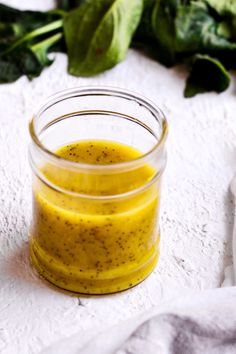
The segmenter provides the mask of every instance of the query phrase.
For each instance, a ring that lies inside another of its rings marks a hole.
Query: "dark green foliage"
[[[233,17],[231,16],[236,16],[236,4],[235,0],[205,0],[206,3],[214,10],[219,14],[225,16],[225,15],[228,16]]]
[[[24,75],[31,79],[39,75],[43,69],[45,67],[51,64],[51,62],[48,58],[48,54],[56,43],[61,43],[62,37],[62,13],[57,11],[45,12],[46,13],[35,11],[22,11],[0,4],[0,82],[5,83],[12,82]]]
[[[6,55],[5,57],[0,59],[0,83],[6,83],[14,81],[23,75],[27,75],[29,79],[39,75],[42,71],[43,67],[34,54],[31,50],[24,48],[26,49],[22,50],[15,51],[11,56]]]
[[[174,20],[176,13],[177,6],[179,2],[178,0],[171,0],[167,1],[163,0],[145,0],[144,5],[144,9],[140,24],[136,33],[135,38],[135,42],[139,43],[139,46],[143,45],[145,48],[149,48],[152,54],[160,61],[165,65],[168,66],[174,65],[176,61],[174,43],[175,37]]]
[[[145,47],[150,46],[155,55],[164,65],[169,66],[184,61],[194,54],[193,66],[185,94],[186,98],[192,96],[198,92],[210,91],[212,90],[220,92],[228,87],[229,81],[229,76],[224,67],[231,68],[236,68],[236,1],[228,0],[146,0],[142,19],[136,34],[135,40],[139,43],[139,47]],[[211,74],[206,81],[206,67]],[[199,78],[199,82],[195,81]]]
[[[68,11],[78,7],[84,2],[86,1],[84,0],[57,0],[57,6],[59,9],[63,9],[64,11]]]
[[[206,91],[214,91],[221,92],[228,87],[230,79],[227,70],[236,67],[236,0],[57,0],[58,9],[44,13],[37,11],[22,11],[0,4],[0,82],[12,82],[24,74],[30,79],[39,75],[43,68],[51,64],[47,54],[51,51],[66,51],[68,55],[68,69],[71,74],[77,76],[91,76],[104,71],[114,66],[125,58],[130,43],[135,46],[146,50],[159,61],[168,66],[183,62],[191,63],[191,72],[186,84],[185,97],[191,97],[198,93]]]
[[[194,2],[189,5],[180,5],[178,8],[175,20],[176,37],[175,48],[176,52],[206,52],[226,50],[236,50],[236,44],[229,41],[224,34],[219,32],[218,30],[220,23],[210,14],[209,10],[205,4],[200,2]]]
[[[219,60],[209,57],[211,56],[198,54],[194,56],[191,71],[186,83],[186,85],[184,93],[185,97],[192,97],[199,93],[207,91],[212,91],[221,92],[227,89],[230,82],[230,78],[229,74]]]

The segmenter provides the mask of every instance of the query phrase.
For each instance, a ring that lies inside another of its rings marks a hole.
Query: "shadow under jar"
[[[30,123],[30,132],[32,140],[29,150],[30,163],[33,171],[33,204],[32,221],[29,234],[30,240],[30,256],[33,264],[41,275],[57,286],[75,292],[87,294],[103,294],[117,292],[131,287],[142,281],[153,269],[159,257],[159,246],[160,236],[158,220],[161,177],[166,164],[165,142],[167,133],[167,122],[161,111],[152,103],[139,95],[124,90],[98,87],[65,90],[51,97],[36,113]]]

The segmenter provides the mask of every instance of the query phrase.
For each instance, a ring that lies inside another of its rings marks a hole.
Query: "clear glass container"
[[[75,292],[87,294],[101,294],[117,292],[134,286],[148,276],[155,266],[159,256],[160,235],[158,217],[159,212],[161,179],[166,163],[165,141],[167,134],[167,122],[162,112],[150,101],[137,94],[123,90],[103,87],[68,89],[51,97],[35,114],[30,123],[30,132],[32,140],[29,149],[29,158],[33,173],[33,202],[32,221],[29,232],[31,261],[41,275],[57,286]],[[97,143],[103,146],[104,159],[116,150],[134,157],[125,160],[104,162],[77,161],[61,156],[58,152],[62,147],[71,149],[69,155],[73,155],[74,144],[78,144],[80,151],[83,143],[90,144],[87,150],[88,156],[92,155]]]

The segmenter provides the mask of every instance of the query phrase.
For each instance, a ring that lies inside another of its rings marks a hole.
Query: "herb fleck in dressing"
[[[155,171],[151,166],[147,165],[128,171],[116,173],[87,173],[62,169],[58,170],[53,164],[42,167],[42,172],[50,182],[62,188],[62,192],[54,189],[37,178],[34,183],[33,204],[34,209],[31,233],[31,258],[33,263],[42,275],[57,286],[72,291],[89,294],[104,294],[123,290],[133,286],[141,281],[151,272],[157,261],[159,254],[159,235],[157,217],[159,202],[159,181],[155,182],[138,193],[132,193],[122,197],[117,194],[129,192],[144,185],[154,177]],[[82,141],[61,147],[56,153],[60,157],[76,162],[99,164],[112,164],[132,160],[142,155],[139,151],[125,145],[109,141]],[[108,196],[113,194],[116,198],[96,198],[95,196]],[[74,193],[63,193],[65,189]]]

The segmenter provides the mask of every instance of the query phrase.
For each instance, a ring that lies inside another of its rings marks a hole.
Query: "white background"
[[[182,67],[167,69],[156,62],[130,49],[126,60],[113,69],[94,78],[75,78],[67,74],[67,60],[65,55],[58,53],[52,66],[44,71],[40,77],[30,82],[24,77],[12,84],[0,85],[0,353],[9,354],[28,354],[39,353],[43,348],[57,340],[81,330],[101,328],[114,324],[183,292],[186,288],[200,290],[220,286],[225,266],[231,263],[230,239],[233,220],[233,204],[227,187],[236,169],[236,89],[234,76],[230,89],[221,95],[215,93],[200,95],[193,99],[184,99],[183,94],[186,72]],[[42,100],[56,91],[77,86],[91,84],[110,85],[127,88],[143,94],[159,105],[167,115],[170,127],[168,142],[169,159],[165,176],[161,215],[162,245],[161,259],[157,267],[150,277],[134,289],[116,295],[94,298],[77,298],[58,291],[39,278],[29,265],[27,231],[30,219],[31,200],[30,175],[27,158],[27,146],[29,139],[27,124],[35,107]],[[53,1],[23,1],[13,0],[6,3],[23,8],[47,9],[53,5]]]

